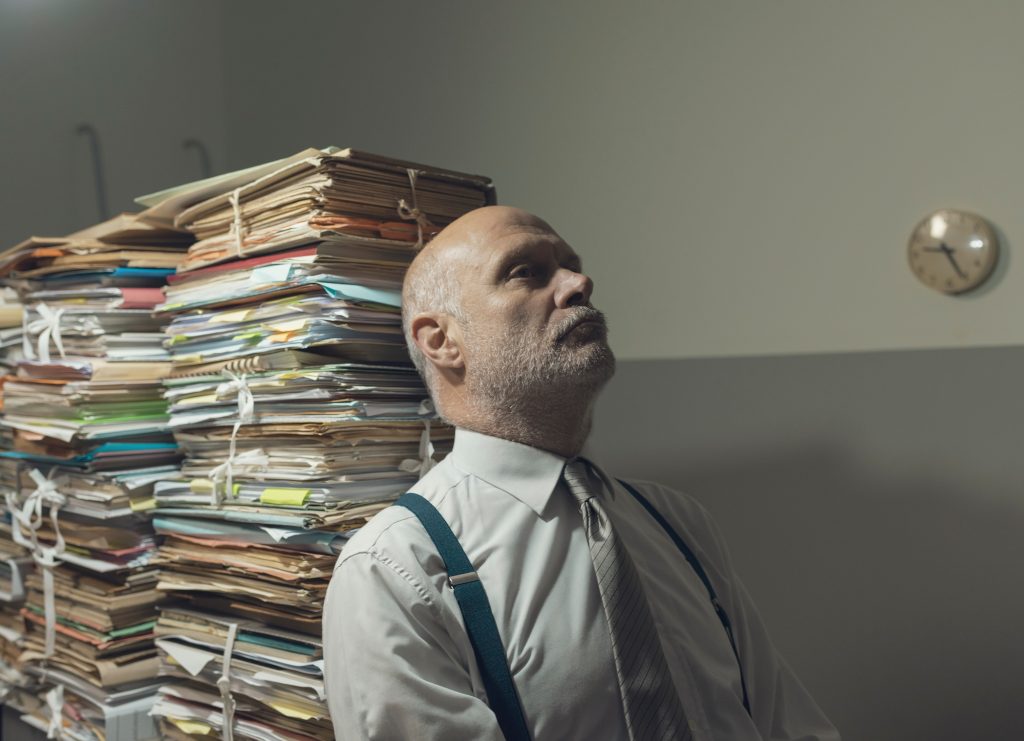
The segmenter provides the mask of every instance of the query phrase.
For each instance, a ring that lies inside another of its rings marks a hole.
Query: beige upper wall
[[[283,3],[237,0],[228,4],[227,102],[230,164],[240,166],[315,144],[351,145],[492,175],[502,202],[524,206],[548,218],[581,253],[598,286],[594,302],[610,315],[615,349],[624,358],[767,354],[1018,344],[1024,339],[1024,270],[1011,253],[1024,237],[1023,50],[1024,5],[1014,2],[775,0],[629,3],[587,0],[500,4],[471,2]],[[933,208],[970,208],[990,218],[1004,235],[1008,257],[992,289],[968,298],[945,298],[916,284],[906,267],[905,244],[913,225]]]

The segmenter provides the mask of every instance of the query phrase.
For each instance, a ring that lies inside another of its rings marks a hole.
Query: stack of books
[[[494,201],[489,179],[358,152],[332,149],[307,151],[234,178],[230,191],[178,211],[173,223],[198,237],[167,289],[167,301],[155,311],[169,319],[165,344],[173,366],[166,387],[171,429],[185,457],[179,478],[157,482],[154,526],[161,539],[159,588],[168,595],[155,630],[165,683],[153,712],[167,738],[195,738],[227,732],[254,738],[323,739],[331,736],[322,676],[321,610],[336,556],[348,536],[413,484],[433,453],[449,449],[453,431],[438,423],[405,350],[400,318],[400,288],[406,267],[426,240],[461,214]]]

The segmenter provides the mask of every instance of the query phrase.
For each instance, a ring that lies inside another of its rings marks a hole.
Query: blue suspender
[[[510,673],[504,648],[484,588],[467,556],[447,523],[430,503],[418,494],[406,492],[395,503],[405,507],[418,517],[437,548],[449,574],[448,580],[460,607],[483,680],[489,704],[507,741],[529,741],[530,737]]]
[[[509,669],[505,652],[484,588],[465,552],[447,523],[432,505],[420,495],[410,492],[401,496],[395,503],[408,509],[419,519],[438,550],[449,574],[449,583],[460,607],[483,680],[489,704],[507,741],[529,741],[530,737]],[[750,713],[749,699],[742,666],[730,621],[697,557],[668,522],[639,491],[624,481],[618,480],[666,532],[686,559],[702,582],[718,617],[725,630],[739,667],[744,707]]]

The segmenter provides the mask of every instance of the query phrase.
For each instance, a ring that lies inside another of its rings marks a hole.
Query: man
[[[740,741],[765,739],[838,740],[838,734],[776,653],[709,516],[695,501],[654,483],[630,482],[692,550],[710,582],[707,588],[668,533],[624,485],[578,455],[589,433],[596,396],[615,371],[604,318],[590,303],[593,286],[574,251],[543,220],[518,209],[494,206],[472,211],[449,226],[421,251],[409,270],[403,292],[405,332],[412,357],[422,373],[440,414],[457,428],[454,451],[412,488],[440,512],[467,554],[487,594],[529,735],[536,741],[608,740],[653,738]],[[338,739],[495,740],[503,738],[444,564],[420,520],[409,509],[395,505],[375,517],[342,551],[328,592],[324,615],[325,671],[328,702]],[[709,596],[712,589],[731,624],[736,652]]]

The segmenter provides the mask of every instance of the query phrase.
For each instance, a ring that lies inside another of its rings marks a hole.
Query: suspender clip
[[[474,581],[480,581],[477,572],[472,571],[448,577],[449,587],[453,589],[457,586]]]

